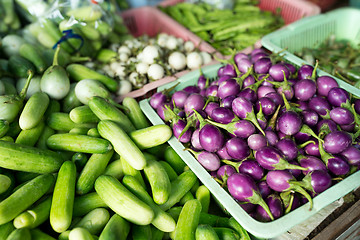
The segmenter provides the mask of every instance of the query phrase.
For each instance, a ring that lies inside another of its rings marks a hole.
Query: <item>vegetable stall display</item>
[[[182,89],[159,91],[149,99],[149,105],[155,110],[159,117],[171,127],[174,135],[220,185],[224,187],[242,208],[258,221],[271,221],[277,219],[308,202],[311,211],[314,197],[357,171],[359,166],[360,154],[358,145],[359,129],[359,111],[357,107],[360,101],[338,85],[333,77],[316,75],[317,66],[303,65],[298,68],[291,64],[280,60],[277,55],[272,55],[261,49],[254,49],[250,54],[238,53],[220,67],[215,78],[208,79],[201,72],[196,85],[189,85]]]

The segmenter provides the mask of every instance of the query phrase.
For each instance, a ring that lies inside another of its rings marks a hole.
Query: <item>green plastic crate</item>
[[[242,209],[234,199],[223,189],[188,151],[184,151],[185,146],[173,136],[168,142],[171,147],[178,153],[183,160],[197,176],[202,183],[207,187],[218,201],[247,231],[255,237],[265,239],[276,237],[284,233],[314,215],[324,207],[339,199],[348,193],[360,186],[360,170],[320,194],[314,198],[313,209],[309,212],[309,203],[302,206],[274,221],[264,223],[254,219]],[[195,85],[200,74],[199,71],[193,71],[181,77],[175,81],[159,87],[156,91],[161,91],[169,88],[178,83],[174,91],[180,90],[188,86]],[[153,125],[164,124],[163,120],[159,117],[154,109],[149,104],[149,99],[145,99],[140,102],[141,109]],[[213,78],[217,77],[217,72],[221,65],[217,64],[204,67],[202,70],[206,77]],[[351,90],[344,88],[355,95],[360,96]]]
[[[304,64],[308,64],[306,61],[294,55],[293,53],[300,50],[305,47],[312,47],[316,48],[332,35],[333,35],[339,40],[348,40],[355,47],[360,44],[360,9],[348,7],[344,7],[327,13],[308,17],[288,25],[263,37],[261,41],[262,46],[274,53],[282,52],[283,56],[288,60],[299,65]],[[340,86],[350,90],[360,96],[360,90],[345,82],[336,77],[336,79]],[[322,71],[320,71],[322,75],[331,75]]]

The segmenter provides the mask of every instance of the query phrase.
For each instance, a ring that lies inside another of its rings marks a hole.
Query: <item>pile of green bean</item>
[[[160,7],[160,9],[201,38],[209,43],[223,55],[231,55],[231,49],[238,51],[253,45],[263,36],[279,28],[284,24],[283,20],[280,16],[268,11],[262,11],[253,0],[236,0],[233,9],[218,9],[208,4],[204,3],[192,4],[193,3],[182,2],[175,5],[164,7]]]
[[[333,36],[331,36],[318,47],[314,47],[304,48],[300,51],[295,53],[295,55],[299,56],[309,63],[314,65],[316,60],[320,61],[319,62],[319,68],[359,88],[360,88],[360,47],[353,44],[348,40],[338,40]]]

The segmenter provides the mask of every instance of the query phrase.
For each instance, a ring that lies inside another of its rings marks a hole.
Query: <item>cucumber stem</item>
[[[34,75],[34,72],[31,70],[29,70],[29,74],[24,87],[23,88],[20,93],[19,96],[22,100],[25,99],[27,91],[29,87],[31,81]]]

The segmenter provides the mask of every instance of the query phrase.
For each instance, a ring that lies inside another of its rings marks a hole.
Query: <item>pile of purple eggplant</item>
[[[359,169],[360,163],[360,148],[358,143],[360,132],[360,101],[339,86],[335,79],[329,76],[317,76],[317,66],[304,65],[298,68],[261,49],[254,49],[250,54],[236,53],[231,59],[224,62],[217,72],[217,78],[210,80],[201,72],[196,85],[175,91],[170,89],[154,94],[150,99],[150,104],[164,121],[171,125],[174,135],[211,175],[224,187],[246,212],[259,221],[272,221],[308,202],[311,210],[314,197]]]

